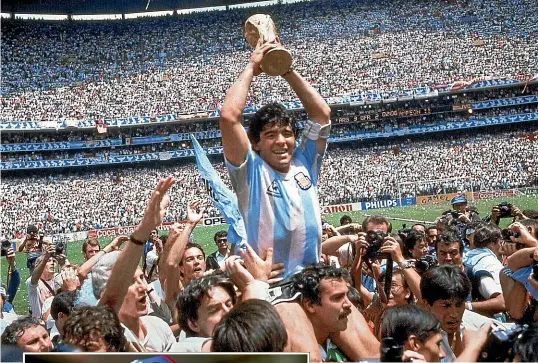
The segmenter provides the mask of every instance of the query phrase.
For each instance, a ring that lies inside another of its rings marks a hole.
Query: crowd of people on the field
[[[242,23],[254,10],[247,9],[159,19],[149,19],[107,23],[78,23],[4,22],[2,62],[2,121],[51,121],[70,118],[99,119],[146,115],[175,114],[218,109],[222,106],[224,92],[246,61],[250,49],[242,36]],[[342,0],[330,4],[311,2],[266,8],[275,19],[282,42],[293,54],[295,68],[325,97],[373,91],[389,91],[451,84],[458,81],[499,78],[527,80],[537,73],[536,2],[530,0],[487,2],[477,1],[409,4],[402,1],[367,2],[363,5],[352,1]],[[272,101],[291,101],[296,97],[280,78],[262,76],[255,82],[246,104],[257,105]]]

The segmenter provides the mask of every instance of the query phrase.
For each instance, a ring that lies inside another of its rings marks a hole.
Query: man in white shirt
[[[42,309],[45,301],[56,294],[56,287],[54,281],[54,277],[56,261],[54,257],[55,245],[49,244],[41,257],[37,259],[31,276],[26,280],[26,287],[28,294],[28,299],[32,315],[33,317],[41,318],[43,313]]]

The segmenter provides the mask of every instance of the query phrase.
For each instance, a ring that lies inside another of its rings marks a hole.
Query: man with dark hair
[[[85,261],[89,260],[91,258],[97,254],[101,249],[101,247],[97,238],[89,238],[83,243],[82,248],[82,253]]]
[[[39,234],[37,226],[33,225],[28,225],[25,238],[23,242],[19,246],[18,251],[23,252],[27,254],[27,267],[31,273],[33,272],[37,258],[41,256],[44,248],[43,243],[43,236]]]
[[[426,232],[425,233],[428,241],[429,251],[429,255],[433,255],[435,251],[435,247],[439,232],[436,226],[430,226],[426,228]]]
[[[428,254],[428,245],[426,235],[422,233],[415,230],[412,230],[406,237],[404,241],[404,245],[405,247],[404,252],[404,256],[411,259],[417,260],[424,256]]]
[[[503,319],[502,314],[506,309],[499,276],[500,272],[503,268],[502,264],[499,260],[500,254],[502,237],[500,229],[492,223],[488,223],[483,225],[475,230],[473,240],[475,248],[467,252],[464,260],[464,264],[471,269],[471,280],[473,287],[473,301],[467,303],[467,309],[471,310],[490,317],[495,316],[499,319]]]
[[[476,345],[472,344],[465,346],[463,342],[463,335],[471,326],[472,322],[464,322],[465,305],[465,301],[471,290],[471,284],[468,278],[462,270],[456,266],[450,265],[443,265],[429,269],[425,272],[421,279],[420,288],[424,306],[437,317],[443,330],[443,341],[441,345],[447,356],[444,361],[451,362],[457,358],[466,357],[470,357],[466,354],[471,354],[471,359],[464,359],[460,361],[475,361],[480,351],[475,351]],[[480,333],[487,334],[487,331]]]
[[[206,271],[205,253],[202,247],[198,244],[193,242],[188,242],[184,250],[183,256],[179,263],[179,269],[182,276],[182,283],[184,286],[188,285],[191,280],[201,277]]]
[[[57,287],[54,281],[55,266],[57,262],[55,255],[55,246],[51,244],[46,247],[44,252],[35,262],[35,267],[31,275],[26,282],[26,287],[28,295],[28,300],[32,315],[37,318],[41,318],[44,312],[42,311],[45,301],[57,293]]]
[[[260,39],[246,67],[226,94],[219,123],[226,162],[232,185],[237,195],[240,212],[245,222],[247,241],[259,256],[264,256],[269,248],[274,248],[274,263],[284,263],[284,282],[272,287],[273,301],[285,325],[290,339],[289,350],[310,353],[311,360],[320,361],[319,352],[313,330],[308,325],[308,319],[297,302],[298,295],[292,293],[290,278],[306,266],[319,261],[321,252],[321,216],[317,190],[318,176],[330,131],[330,116],[331,110],[319,93],[295,71],[291,69],[282,75],[298,96],[309,118],[305,123],[301,143],[296,148],[295,123],[282,105],[275,103],[269,104],[259,109],[251,119],[248,134],[241,123],[242,115],[253,78],[263,72],[260,66],[266,53],[280,45],[277,36],[274,41],[265,43]],[[359,312],[355,309],[352,319],[357,320],[356,324],[349,324],[354,328],[341,336],[352,359],[377,356],[377,347],[370,348],[367,326]]]
[[[345,358],[342,352],[332,342],[330,338],[331,334],[346,330],[348,323],[348,317],[351,313],[351,307],[352,305],[347,296],[348,290],[351,283],[351,278],[347,270],[328,265],[322,263],[318,263],[307,267],[301,272],[293,276],[294,286],[297,291],[301,292],[302,298],[302,307],[313,326],[317,342],[320,348],[320,354],[323,361],[332,360],[336,357]]]
[[[214,329],[213,338],[213,352],[283,352],[287,341],[287,334],[283,324],[275,308],[269,303],[263,300],[249,299],[234,306],[221,320]]]
[[[391,223],[386,217],[379,215],[370,215],[363,220],[362,227],[362,232],[374,231],[380,231],[386,233],[391,233],[392,229]]]
[[[64,325],[66,321],[69,317],[74,306],[76,295],[76,291],[64,291],[66,292],[61,292],[54,297],[51,304],[50,313],[51,316],[54,320],[54,326],[50,333],[51,339],[55,347],[62,338],[64,334]]]
[[[207,345],[213,335],[215,327],[221,320],[224,315],[230,311],[237,301],[234,285],[226,276],[220,275],[214,275],[204,276],[200,278],[193,279],[180,294],[177,301],[177,310],[179,313],[179,324],[182,330],[186,332],[186,338],[173,345],[170,351],[177,352],[193,352],[208,351],[211,349]]]
[[[458,236],[455,232],[451,231],[445,231],[440,234],[436,240],[435,245],[435,250],[439,264],[442,265],[446,264],[449,265],[455,265],[462,269],[463,269],[463,261],[464,245],[462,240]]]
[[[214,236],[214,240],[217,247],[216,251],[208,255],[206,261],[206,269],[211,270],[218,270],[223,267],[225,259],[229,257],[230,254],[228,240],[226,231],[217,231]]]
[[[80,349],[85,352],[125,352],[128,345],[127,340],[124,335],[124,329],[121,324],[116,313],[109,306],[90,306],[75,308],[64,324],[64,343]]]
[[[1,337],[1,345],[16,345],[25,352],[49,352],[52,348],[52,344],[48,332],[37,318],[30,316],[26,316],[13,321],[4,331]]]
[[[348,215],[343,215],[340,219],[340,226],[344,226],[352,223],[352,218]]]

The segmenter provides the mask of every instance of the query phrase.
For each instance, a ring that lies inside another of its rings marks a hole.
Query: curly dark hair
[[[193,242],[188,242],[184,250],[184,252],[191,248],[197,248],[201,251],[204,258],[206,257],[205,252],[200,244]],[[183,257],[182,257],[179,263],[180,266],[184,265],[183,264]]]
[[[268,125],[274,126],[272,125],[285,126],[290,125],[294,133],[296,132],[296,125],[295,121],[287,112],[283,105],[275,102],[266,105],[259,109],[250,120],[248,134],[252,142],[256,143],[260,141],[260,135]]]
[[[90,342],[94,341],[100,337],[108,344],[107,352],[125,352],[127,341],[124,335],[124,329],[119,321],[117,314],[110,307],[99,305],[97,306],[86,306],[74,309],[65,323],[63,340],[67,344],[79,347],[85,351],[88,351],[88,347]]]
[[[12,322],[4,331],[1,336],[1,345],[17,345],[19,340],[24,334],[26,330],[38,326],[45,327],[42,321],[32,316],[24,316]]]
[[[236,294],[234,285],[229,278],[222,274],[214,274],[212,275],[204,276],[190,281],[183,291],[178,297],[176,304],[177,309],[179,313],[179,324],[182,330],[186,332],[187,336],[196,336],[196,333],[190,329],[188,322],[189,320],[195,322],[198,320],[198,310],[201,305],[203,297],[215,287],[222,287],[230,296],[234,306],[236,302]]]
[[[343,280],[348,283],[351,283],[351,278],[349,272],[345,269],[336,267],[322,263],[317,263],[308,266],[301,272],[292,277],[295,290],[301,292],[303,298],[306,299],[315,304],[320,305],[321,303],[320,284],[323,279],[332,279]]]

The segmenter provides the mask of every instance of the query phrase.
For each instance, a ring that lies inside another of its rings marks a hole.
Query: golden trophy
[[[245,23],[244,32],[245,38],[251,47],[255,48],[261,36],[264,43],[270,42],[268,43],[274,42],[277,36],[276,28],[274,23],[270,16],[266,14],[257,14],[248,18]],[[292,62],[291,52],[280,46],[269,51],[265,54],[260,66],[265,73],[271,76],[279,76],[284,74],[290,70]]]

